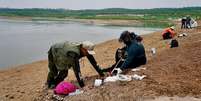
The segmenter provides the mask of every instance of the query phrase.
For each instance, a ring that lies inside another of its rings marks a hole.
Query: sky
[[[141,9],[160,8],[171,8],[190,7],[197,6],[201,7],[201,0],[0,0],[0,8],[60,8],[77,10],[82,9],[94,9],[113,8],[124,8],[137,9]]]

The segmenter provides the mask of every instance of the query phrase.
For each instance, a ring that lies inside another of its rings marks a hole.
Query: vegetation
[[[64,18],[83,19],[111,19],[116,20],[114,19],[123,20],[139,20],[145,22],[145,23],[148,22],[158,23],[159,22],[164,24],[165,25],[169,25],[171,20],[180,18],[188,15],[196,19],[201,19],[201,7],[189,7],[185,8],[165,8],[145,9],[132,9],[116,8],[112,8],[97,10],[77,10],[57,9],[40,9],[36,8],[30,9],[18,9],[4,8],[0,8],[0,16],[16,16],[35,17],[43,17]]]

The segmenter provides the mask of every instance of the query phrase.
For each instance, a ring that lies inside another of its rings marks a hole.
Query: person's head
[[[94,49],[95,46],[92,42],[88,41],[83,41],[81,44],[80,50],[82,55],[85,56],[90,55],[88,54],[92,55],[95,54]]]
[[[119,38],[119,42],[122,42],[127,45],[131,43],[133,39],[132,37],[135,37],[130,35],[132,34],[128,31],[123,31],[120,36]]]

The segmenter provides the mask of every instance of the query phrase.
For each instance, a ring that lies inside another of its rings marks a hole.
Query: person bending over
[[[173,26],[168,28],[167,28],[162,32],[162,36],[164,40],[168,39],[172,39],[176,34],[175,30],[174,32],[175,27]]]
[[[52,45],[48,52],[48,63],[49,71],[46,84],[47,84],[48,88],[53,88],[67,77],[68,73],[68,69],[69,69],[72,67],[80,87],[84,87],[84,84],[80,69],[79,60],[81,58],[86,56],[92,65],[99,74],[100,76],[104,76],[103,72],[102,72],[100,67],[98,66],[96,61],[92,55],[96,53],[92,50],[94,49],[94,44],[89,41],[85,41],[80,44],[74,43],[73,43],[66,41],[67,42],[57,43],[53,45]]]

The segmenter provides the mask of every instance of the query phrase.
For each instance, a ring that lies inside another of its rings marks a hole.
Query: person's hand
[[[102,73],[98,75],[100,75],[100,77],[104,77],[105,75],[106,74]]]
[[[99,73],[100,77],[104,77],[105,75],[103,70],[99,70],[101,71]]]
[[[98,64],[97,66],[98,70],[97,70],[100,77],[104,77],[105,75],[103,69],[101,69],[101,68]]]
[[[79,83],[79,84],[82,89],[85,85],[83,80],[80,80]]]
[[[116,68],[112,71],[112,75],[114,75],[122,73],[122,70],[120,68]]]

